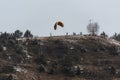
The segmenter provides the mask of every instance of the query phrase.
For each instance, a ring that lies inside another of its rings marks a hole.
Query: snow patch
[[[109,39],[109,42],[112,44],[116,44],[114,45],[120,46],[120,42],[114,39]]]
[[[23,69],[19,67],[14,67],[14,69],[18,72],[22,72],[27,73],[27,70],[25,69]]]

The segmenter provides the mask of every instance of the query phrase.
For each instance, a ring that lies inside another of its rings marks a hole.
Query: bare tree
[[[87,28],[88,32],[92,35],[96,35],[97,34],[99,30],[99,26],[97,22],[92,23],[91,20],[90,22],[87,26]]]

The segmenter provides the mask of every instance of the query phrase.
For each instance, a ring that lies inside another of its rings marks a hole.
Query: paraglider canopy
[[[54,30],[56,30],[58,25],[62,27],[64,27],[64,26],[63,22],[59,21],[57,21],[54,26]]]

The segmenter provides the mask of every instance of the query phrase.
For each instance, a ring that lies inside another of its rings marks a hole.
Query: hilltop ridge
[[[99,36],[89,36],[87,35],[83,36],[77,35],[69,36],[71,35],[68,35],[64,36],[54,36],[48,37],[28,38],[20,38],[16,40],[17,39],[7,39],[6,43],[1,43],[0,56],[0,61],[1,65],[0,66],[0,78],[7,78],[12,75],[12,77],[16,80],[66,80],[75,80],[79,79],[90,80],[96,79],[94,80],[111,80],[115,79],[120,78],[119,73],[120,75],[120,64],[119,66],[120,61],[119,57],[120,53],[119,47],[120,47],[119,43],[120,42],[113,39],[109,39]]]

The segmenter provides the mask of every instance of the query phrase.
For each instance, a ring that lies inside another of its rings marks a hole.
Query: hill
[[[20,38],[16,40],[17,39],[7,39],[4,41],[0,40],[1,45],[0,48],[0,80],[27,80],[110,80],[119,79],[120,77],[120,55],[119,57],[120,53],[119,47],[120,48],[119,42],[112,39],[103,38],[99,36],[89,36],[85,35],[87,36],[54,36],[50,37],[34,38]]]

